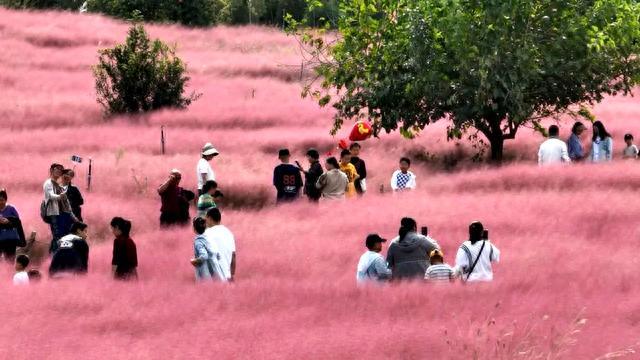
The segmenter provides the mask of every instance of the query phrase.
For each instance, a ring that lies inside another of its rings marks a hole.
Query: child
[[[202,189],[202,195],[199,196],[197,207],[198,212],[198,216],[204,217],[209,209],[217,207],[214,197],[215,193],[217,193],[217,183],[212,180],[208,180],[204,185]]]
[[[138,265],[136,245],[130,237],[131,226],[131,222],[120,217],[114,217],[110,224],[112,233],[115,237],[113,248],[112,269],[114,279],[123,280],[137,279],[137,267]]]
[[[628,159],[637,159],[638,157],[639,150],[637,146],[633,143],[634,138],[632,134],[626,134],[624,137],[625,142],[627,146],[624,150],[623,153],[623,158]]]
[[[219,206],[222,201],[224,197],[224,194],[220,191],[218,190],[217,189],[213,195],[213,199],[215,204],[215,207],[219,207]]]
[[[345,194],[349,198],[354,197],[357,193],[355,185],[355,181],[359,179],[359,175],[355,167],[351,162],[351,152],[348,150],[344,150],[341,152],[340,165],[340,170],[347,175],[348,181],[348,186]]]
[[[196,235],[194,242],[194,258],[192,258],[190,262],[195,268],[196,281],[209,281],[220,277],[222,273],[217,262],[217,256],[212,249],[210,244],[204,234],[206,228],[206,220],[202,217],[198,217],[193,220],[193,228]]]
[[[388,267],[384,259],[380,254],[382,250],[382,243],[387,241],[376,234],[370,234],[366,239],[365,243],[368,250],[360,258],[357,268],[356,281],[361,284],[371,281],[388,281],[391,277],[391,271]]]
[[[27,272],[28,274],[29,281],[30,283],[34,282],[38,282],[40,281],[42,277],[40,271],[36,269],[32,269]]]
[[[391,179],[391,188],[395,191],[400,191],[411,190],[416,188],[416,176],[409,170],[411,162],[409,158],[404,157],[399,160],[399,169],[394,172]]]
[[[430,261],[431,265],[427,269],[425,275],[425,280],[432,282],[451,282],[455,279],[454,272],[453,268],[448,264],[444,263],[443,254],[441,250],[436,249],[430,252]]]
[[[28,274],[26,270],[29,264],[30,260],[27,255],[18,255],[16,258],[15,268],[16,272],[13,278],[13,285],[29,285],[29,278]]]

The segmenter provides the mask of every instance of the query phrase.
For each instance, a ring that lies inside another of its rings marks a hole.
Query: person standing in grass
[[[351,162],[351,152],[345,149],[341,153],[340,166],[340,170],[347,175],[348,181],[348,186],[346,192],[347,199],[353,197],[357,195],[355,184],[355,180],[359,179],[359,175],[355,167]]]
[[[585,156],[583,146],[580,139],[581,136],[586,129],[583,123],[578,121],[579,122],[575,122],[572,128],[572,133],[568,140],[568,155],[571,160],[577,162],[583,160]]]
[[[391,268],[393,280],[403,280],[424,279],[426,271],[430,264],[429,255],[433,250],[439,249],[438,245],[424,236],[417,233],[417,224],[415,220],[411,218],[404,218],[401,222],[401,226],[399,230],[399,237],[398,241],[391,244],[387,253],[387,264]]]
[[[71,169],[64,169],[62,177],[62,186],[66,193],[71,207],[72,213],[76,216],[77,221],[82,222],[82,210],[81,208],[84,203],[84,200],[80,191],[77,187],[72,184],[72,182],[75,176],[75,172]]]
[[[357,266],[356,279],[359,284],[373,281],[376,282],[382,282],[390,280],[392,273],[388,267],[384,259],[380,254],[382,250],[382,244],[387,241],[376,234],[369,234],[366,239],[365,244],[368,250],[361,256]]]
[[[182,176],[180,171],[176,169],[172,169],[169,177],[157,190],[161,198],[161,211],[160,222],[161,226],[184,225],[188,224],[190,219],[189,212],[189,204],[193,199],[194,194],[185,190],[179,186],[181,181]]]
[[[404,157],[399,160],[399,170],[397,170],[393,173],[391,178],[390,185],[393,191],[403,191],[412,190],[416,188],[416,177],[410,170],[411,162],[409,158]]]
[[[198,212],[198,216],[204,217],[209,209],[217,207],[216,203],[214,199],[214,195],[220,192],[217,189],[217,184],[214,180],[210,180],[205,183],[202,189],[202,195],[199,196],[197,207]]]
[[[7,203],[8,199],[8,195],[6,189],[0,189],[0,258],[3,257],[5,261],[13,263],[16,255],[16,248],[19,246],[25,246],[26,242],[22,224],[20,219],[20,215],[15,207]]]
[[[457,251],[455,271],[460,275],[462,280],[466,282],[489,281],[493,281],[492,263],[500,261],[500,250],[487,239],[483,239],[484,228],[482,222],[476,221],[469,225],[469,240],[465,241]]]
[[[193,220],[193,227],[196,237],[194,240],[194,258],[191,259],[191,263],[195,268],[195,273],[196,281],[206,281],[218,279],[219,280],[226,281],[218,261],[219,254],[216,254],[211,247],[204,234],[206,230],[206,220],[202,217],[198,217]]]
[[[613,152],[613,141],[611,135],[607,131],[605,127],[601,121],[597,121],[593,124],[592,147],[591,155],[590,157],[592,162],[607,162],[612,160]]]
[[[437,249],[431,251],[429,256],[431,265],[427,269],[425,276],[425,280],[432,282],[451,282],[455,280],[455,273],[452,267],[444,262],[444,256],[441,250]]]
[[[53,163],[50,168],[50,178],[44,182],[43,188],[44,194],[44,200],[43,202],[45,219],[51,227],[52,239],[49,252],[52,253],[56,250],[58,242],[57,240],[68,234],[72,224],[77,221],[73,212],[66,192],[59,183],[63,174],[64,168],[62,165]]]
[[[211,251],[214,253],[219,265],[222,270],[222,279],[225,281],[234,281],[236,270],[236,248],[234,235],[227,227],[221,224],[221,211],[217,208],[213,208],[208,211],[205,219],[207,228],[204,234],[210,246]]]
[[[211,143],[207,143],[202,147],[201,158],[197,165],[198,192],[198,196],[203,195],[203,189],[204,185],[207,181],[216,180],[215,174],[209,162],[215,157],[219,155],[219,152],[215,149]]]
[[[637,159],[639,151],[637,146],[632,142],[634,142],[634,138],[632,134],[628,133],[629,134],[625,134],[624,139],[627,146],[626,147],[623,152],[623,158],[628,159]]]
[[[316,188],[320,190],[322,195],[322,198],[328,200],[345,200],[345,193],[349,184],[349,181],[346,174],[340,171],[340,165],[335,157],[331,157],[326,160],[325,166],[327,171],[320,176],[316,184]]]
[[[303,182],[302,177],[298,168],[290,163],[290,151],[287,149],[281,149],[278,154],[278,158],[282,163],[274,168],[273,177],[273,184],[277,191],[277,202],[279,203],[295,201],[298,197],[303,186]]]
[[[540,145],[538,155],[538,163],[540,166],[544,166],[560,164],[564,162],[571,162],[568,153],[567,146],[563,141],[558,138],[559,134],[559,128],[555,125],[551,125],[548,130],[549,138]]]
[[[355,190],[359,195],[363,195],[367,191],[366,184],[366,180],[367,174],[365,161],[360,158],[361,144],[355,142],[350,145],[349,150],[351,154],[351,158],[350,162],[354,165],[356,171],[359,176],[355,181]]]
[[[120,217],[114,217],[110,224],[111,230],[115,238],[113,246],[112,269],[112,273],[115,279],[122,280],[137,280],[137,269],[138,263],[136,246],[130,235],[132,225],[131,222]]]
[[[314,202],[318,202],[322,194],[320,190],[316,188],[316,184],[318,180],[323,173],[323,169],[321,164],[320,164],[318,151],[312,148],[306,152],[307,159],[310,165],[309,170],[306,172],[300,163],[296,162],[299,170],[303,172],[305,176],[304,193],[310,201]]]

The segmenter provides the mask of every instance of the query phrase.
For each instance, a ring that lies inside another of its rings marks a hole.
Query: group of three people
[[[372,234],[367,237],[365,244],[368,250],[362,255],[357,266],[356,279],[358,283],[412,280],[423,280],[439,282],[445,281],[449,282],[460,279],[466,282],[483,281],[493,281],[492,263],[500,261],[500,250],[489,241],[487,233],[481,223],[476,221],[469,225],[469,238],[458,248],[455,267],[450,266],[444,262],[444,255],[438,243],[426,234],[426,229],[422,234],[418,234],[416,221],[411,218],[402,218],[398,236],[393,239],[388,249],[386,259],[381,255],[382,245],[387,241],[376,234]]]

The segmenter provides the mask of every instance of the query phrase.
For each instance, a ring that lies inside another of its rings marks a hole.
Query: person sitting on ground
[[[357,266],[356,279],[358,283],[365,283],[371,281],[376,281],[380,282],[389,280],[392,274],[381,254],[382,248],[382,244],[387,241],[376,234],[371,234],[367,236],[365,243],[368,250],[361,256]]]
[[[26,245],[25,236],[19,214],[15,207],[7,203],[8,199],[8,195],[6,189],[0,189],[0,257],[4,257],[5,261],[12,263],[14,262],[17,247],[21,247]]]
[[[323,199],[330,200],[344,200],[349,181],[347,175],[341,171],[337,160],[335,157],[331,157],[326,160],[325,168],[328,170],[319,177],[316,186],[321,192]]]
[[[607,131],[604,125],[601,121],[597,121],[593,124],[592,147],[591,155],[590,157],[592,162],[607,162],[612,160],[613,154],[613,140],[611,135]]]
[[[161,198],[161,211],[160,222],[161,226],[184,225],[189,223],[189,202],[193,199],[195,195],[179,186],[182,178],[181,172],[177,169],[173,169],[170,173],[169,177],[165,183],[158,188],[158,193]]]
[[[489,281],[493,281],[492,262],[499,262],[500,256],[500,250],[488,240],[483,238],[484,228],[482,222],[476,221],[469,225],[469,240],[465,241],[460,247],[457,252],[455,270],[457,274],[460,274],[462,280],[466,282]]]
[[[219,155],[219,152],[215,149],[211,143],[207,143],[202,147],[201,157],[197,165],[198,192],[198,196],[203,195],[203,187],[206,182],[211,180],[215,181],[216,177],[214,172],[209,162],[215,157]]]
[[[396,170],[393,174],[390,181],[392,190],[395,191],[401,191],[412,190],[416,188],[416,176],[410,171],[409,171],[411,163],[410,158],[402,157],[399,162],[399,170]]]
[[[351,162],[351,152],[348,150],[344,150],[341,152],[340,165],[340,171],[346,174],[349,182],[347,187],[346,196],[349,198],[353,197],[357,195],[356,187],[355,186],[355,182],[359,177],[355,167]]]
[[[349,150],[351,154],[351,158],[350,162],[354,165],[356,171],[359,176],[355,181],[355,187],[356,191],[359,195],[363,195],[367,191],[366,184],[366,180],[367,174],[365,161],[359,157],[361,149],[361,144],[355,142],[350,145]]]
[[[453,268],[449,265],[444,262],[444,256],[441,250],[437,249],[432,251],[429,256],[431,265],[427,269],[425,276],[425,280],[432,282],[451,282],[455,280],[455,274]]]
[[[191,263],[195,268],[195,275],[196,281],[221,280],[226,281],[218,261],[219,254],[215,254],[204,234],[206,230],[206,220],[202,217],[198,217],[193,220],[193,228],[196,235],[194,242],[194,258],[191,259]]]
[[[133,280],[137,279],[137,269],[138,263],[136,246],[130,235],[132,225],[131,222],[120,217],[114,217],[110,224],[112,233],[115,237],[113,247],[112,272],[115,279],[122,280]]]
[[[86,241],[88,234],[87,225],[83,223],[74,223],[69,234],[58,240],[59,244],[52,258],[49,269],[49,274],[50,278],[60,278],[72,275],[86,274],[88,271],[88,260],[89,248]]]
[[[287,149],[281,149],[278,154],[278,158],[282,163],[274,168],[273,177],[273,184],[277,191],[277,202],[280,203],[293,201],[297,199],[303,186],[303,182],[302,177],[298,168],[290,163],[290,151]]]
[[[202,194],[199,198],[197,204],[198,216],[204,217],[209,209],[217,207],[216,203],[214,199],[214,195],[217,191],[217,184],[214,180],[210,180],[205,183],[202,189]]]
[[[306,152],[307,159],[310,165],[309,170],[305,171],[301,164],[297,161],[296,163],[298,167],[305,175],[304,194],[308,197],[309,201],[316,202],[319,200],[322,194],[320,190],[316,188],[316,184],[318,180],[323,173],[323,168],[319,161],[319,154],[317,150],[311,148]]]
[[[634,142],[634,138],[632,134],[628,133],[629,134],[625,134],[624,139],[627,146],[626,147],[623,152],[623,158],[628,159],[637,159],[638,157],[639,150],[637,146],[632,142]]]
[[[540,145],[538,155],[538,164],[541,166],[558,164],[564,162],[571,162],[568,153],[567,146],[563,141],[558,138],[559,134],[559,128],[555,125],[551,125],[548,130],[549,138]]]
[[[30,262],[29,256],[25,255],[18,255],[15,260],[15,270],[16,272],[13,277],[13,285],[29,285],[29,277],[27,272],[27,268]]]
[[[583,133],[586,129],[583,123],[578,121],[579,122],[575,122],[572,128],[572,133],[568,140],[568,155],[571,160],[577,162],[583,160],[585,156],[582,144],[580,138]]]
[[[77,187],[72,184],[72,182],[75,176],[75,172],[71,169],[65,169],[61,178],[61,185],[65,191],[71,207],[72,213],[76,216],[77,221],[82,222],[82,205],[84,204],[84,200],[80,191]]]
[[[217,207],[209,210],[205,218],[207,227],[205,232],[205,236],[210,245],[210,248],[215,255],[222,272],[221,280],[225,281],[234,281],[236,270],[236,250],[235,239],[231,231],[225,226],[221,224],[221,212]]]
[[[399,240],[391,244],[387,253],[387,264],[391,268],[393,280],[399,280],[424,279],[426,271],[430,264],[428,255],[434,250],[439,249],[439,247],[436,243],[432,242],[426,237],[417,233],[417,224],[413,218],[404,218],[401,222],[401,226],[399,230]]]

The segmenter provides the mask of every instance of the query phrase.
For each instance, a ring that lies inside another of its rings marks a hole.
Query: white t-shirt
[[[233,235],[229,229],[223,225],[217,225],[207,229],[204,234],[213,252],[219,256],[219,263],[227,280],[231,278],[231,269],[232,255],[236,252],[235,239]]]
[[[456,260],[456,272],[461,274],[463,280],[471,282],[478,281],[492,281],[493,279],[492,267],[491,262],[499,262],[500,258],[500,250],[488,241],[477,241],[474,245],[469,241],[465,241],[457,251]],[[473,271],[467,280],[468,272],[478,257],[483,243],[485,243],[479,259]]]
[[[29,284],[29,280],[28,273],[25,271],[20,271],[15,274],[13,278],[13,284],[16,285],[27,285]]]
[[[206,177],[207,181],[212,180],[216,181],[215,180],[215,174],[212,168],[207,160],[203,158],[201,158],[198,162],[197,166],[197,170],[198,188],[200,191],[203,187],[204,183],[202,179],[202,174],[206,174],[208,176]]]
[[[539,165],[548,165],[571,161],[568,155],[568,151],[567,146],[565,142],[559,139],[555,138],[550,138],[541,144],[539,149],[538,156],[538,161]]]

